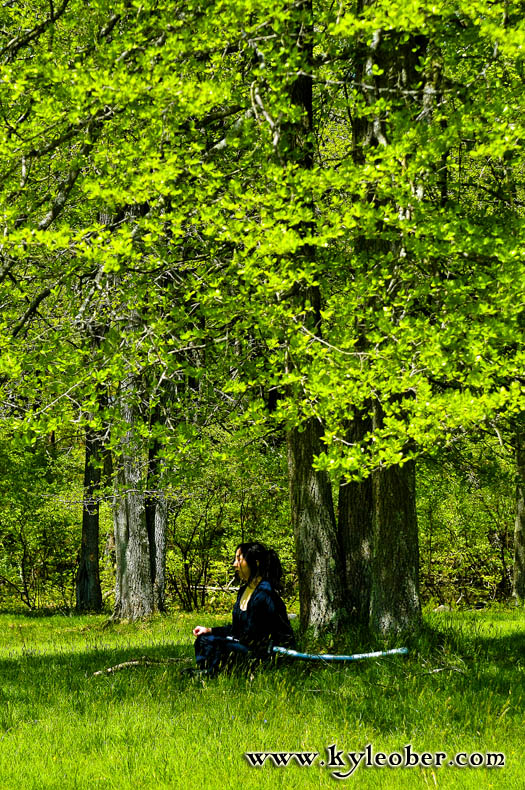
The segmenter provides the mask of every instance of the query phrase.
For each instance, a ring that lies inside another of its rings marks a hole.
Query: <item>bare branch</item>
[[[186,662],[189,660],[185,657],[177,658],[173,657],[159,658],[154,658],[143,656],[142,657],[124,662],[93,673],[94,676],[98,676],[107,674],[111,674],[117,671],[131,667],[138,666],[143,666],[160,665],[172,663]]]
[[[47,287],[35,298],[18,323],[13,330],[12,337],[15,338],[22,330],[30,318],[37,310],[42,301],[50,295],[51,289]]]

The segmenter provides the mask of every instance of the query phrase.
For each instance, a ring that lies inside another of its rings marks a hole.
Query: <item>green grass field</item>
[[[193,655],[191,628],[196,622],[225,622],[213,617],[175,614],[146,623],[105,626],[104,617],[0,615],[0,790],[72,788],[229,790],[235,788],[334,788],[341,782],[354,788],[525,788],[525,693],[525,612],[521,609],[429,614],[424,633],[409,643],[410,655],[341,666],[301,662],[258,673],[254,677],[224,676],[204,682],[180,674]],[[361,764],[350,774],[352,759],[345,753],[365,751],[395,762],[408,744],[413,752],[446,753],[441,766],[393,767]],[[294,757],[287,766],[274,766],[270,757],[262,767],[251,767],[244,752],[319,752],[312,767],[300,767]],[[456,754],[474,755],[473,762],[485,760],[488,752],[505,754],[505,767],[449,766]],[[159,660],[158,664],[130,667],[96,676],[96,671],[142,656]],[[338,765],[327,766],[329,745],[334,753],[343,750]],[[352,651],[377,647],[363,643],[338,645]]]

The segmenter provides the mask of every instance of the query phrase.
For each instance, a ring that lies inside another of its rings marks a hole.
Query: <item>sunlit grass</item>
[[[523,610],[492,611],[428,614],[426,631],[409,643],[410,655],[344,666],[298,663],[259,673],[252,679],[241,676],[223,676],[211,681],[189,680],[180,670],[191,663],[193,655],[191,629],[197,618],[179,613],[144,623],[106,626],[104,617],[0,615],[0,790],[24,788],[198,788],[333,788],[335,768],[320,765],[330,743],[345,751],[361,751],[370,743],[374,753],[401,751],[409,743],[416,752],[447,752],[447,762],[441,767],[385,768],[361,766],[344,781],[360,788],[524,788],[523,760],[525,617]],[[249,766],[243,755],[246,751],[320,752],[314,767]],[[448,767],[448,758],[459,752],[505,752],[507,766],[498,769]],[[94,672],[142,656],[160,661],[156,665],[128,667],[112,674]],[[375,645],[353,644],[353,649],[367,649]],[[206,622],[220,622],[219,618],[207,617]]]

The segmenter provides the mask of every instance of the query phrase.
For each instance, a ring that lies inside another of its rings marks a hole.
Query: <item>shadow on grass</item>
[[[492,661],[499,664],[507,662],[513,664],[525,658],[525,629],[507,634],[498,634],[497,629],[497,618],[490,618],[489,626],[495,630],[491,633],[487,633],[487,623],[482,616],[467,619],[455,616],[441,618],[429,618],[416,636],[409,639],[411,649],[422,656],[433,655],[437,653],[456,654],[466,661],[479,660]]]
[[[187,705],[204,704],[195,699],[195,693],[203,691],[221,707],[229,696],[250,695],[253,707],[285,696],[290,715],[308,717],[314,709],[337,727],[356,719],[381,732],[414,732],[426,725],[446,729],[453,726],[463,733],[480,731],[504,712],[511,693],[519,693],[525,650],[525,632],[488,636],[474,622],[434,617],[417,634],[395,645],[407,644],[410,655],[341,664],[280,658],[273,667],[259,670],[251,677],[236,671],[198,685],[180,671],[193,664],[193,647],[184,622],[184,632],[174,632],[172,642],[161,624],[143,627],[138,644],[134,644],[141,626],[120,626],[105,628],[101,621],[90,626],[88,617],[63,620],[40,651],[37,641],[26,648],[20,643],[0,659],[0,734],[23,720],[37,720],[49,710],[69,709],[80,715],[92,713],[104,706],[124,704],[164,705],[169,699],[187,700]],[[336,642],[314,647],[332,652],[367,652],[387,646],[356,630]],[[68,630],[75,631],[76,644],[65,644]],[[110,672],[104,671],[119,664],[123,668]],[[18,614],[16,628],[24,625]]]

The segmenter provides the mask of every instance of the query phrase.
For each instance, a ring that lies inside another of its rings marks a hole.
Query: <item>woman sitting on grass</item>
[[[200,673],[213,676],[224,665],[241,661],[247,663],[252,659],[259,661],[270,660],[272,644],[295,648],[295,637],[288,618],[284,602],[280,596],[282,569],[277,553],[257,541],[238,544],[233,565],[241,581],[241,585],[233,610],[232,625],[212,628],[198,625],[194,629],[196,662]]]

